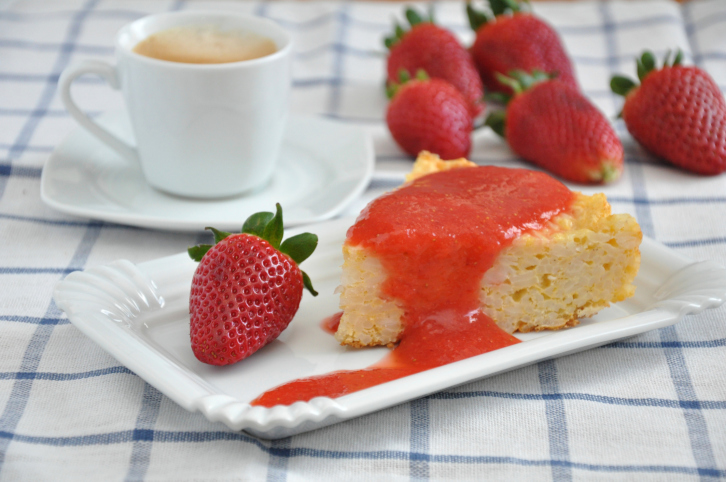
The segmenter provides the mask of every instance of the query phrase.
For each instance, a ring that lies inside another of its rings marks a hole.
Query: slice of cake
[[[421,154],[406,185],[371,202],[348,231],[343,248],[344,258],[340,305],[343,310],[336,336],[342,344],[356,346],[390,345],[393,349],[375,364],[359,370],[343,370],[291,381],[268,391],[251,403],[264,406],[287,405],[321,396],[337,398],[371,387],[521,343],[511,332],[563,328],[635,293],[632,284],[640,262],[639,246],[642,236],[637,224],[629,215],[612,215],[604,195],[586,196],[570,191],[566,186],[544,173],[527,170],[477,166],[463,159],[443,162],[429,153]]]
[[[419,156],[404,186],[370,203],[350,230],[343,248],[344,258],[339,304],[344,313],[335,336],[341,344],[356,346],[391,345],[400,340],[408,327],[436,322],[442,338],[459,323],[467,323],[475,312],[485,314],[507,333],[564,328],[634,294],[633,281],[639,268],[642,233],[636,221],[629,214],[612,214],[604,194],[589,196],[574,192],[542,172],[477,165],[466,160],[442,161],[436,156],[425,152]]]

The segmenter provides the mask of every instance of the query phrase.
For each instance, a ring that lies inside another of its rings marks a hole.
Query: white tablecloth
[[[447,391],[331,427],[274,442],[260,440],[183,410],[113,359],[71,325],[51,299],[53,286],[70,272],[124,257],[137,263],[182,251],[204,235],[150,231],[66,216],[46,207],[39,198],[40,173],[53,148],[76,127],[64,110],[55,91],[58,75],[69,63],[85,58],[113,59],[114,33],[123,25],[146,14],[174,9],[208,9],[250,12],[276,19],[295,36],[293,112],[318,114],[368,128],[376,140],[377,174],[363,199],[354,202],[347,214],[356,213],[369,199],[397,185],[410,163],[390,139],[382,121],[386,102],[382,89],[384,66],[382,38],[402,8],[401,4],[355,3],[248,3],[93,0],[31,0],[3,3],[0,20],[0,480],[486,480],[712,480],[726,478],[726,308],[719,308],[689,317],[677,325],[583,353],[552,360]],[[576,64],[578,76],[587,95],[612,119],[622,102],[608,90],[609,76],[617,71],[634,76],[634,57],[647,47],[661,56],[669,48],[682,47],[687,61],[705,67],[726,91],[726,2],[715,0],[680,5],[666,1],[536,4],[535,9],[558,29]],[[626,170],[620,182],[603,188],[616,211],[635,214],[645,234],[690,257],[726,265],[726,176],[700,177],[666,166],[632,143],[620,121],[615,124],[626,145]],[[100,81],[89,77],[74,87],[79,103],[92,114],[122,108],[121,98]],[[476,162],[523,166],[491,132],[477,132],[472,157]],[[467,42],[471,41],[461,3],[435,3],[437,18]]]

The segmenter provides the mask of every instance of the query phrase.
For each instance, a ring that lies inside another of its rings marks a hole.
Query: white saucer
[[[375,159],[372,143],[368,134],[359,128],[319,118],[290,116],[277,168],[269,184],[257,192],[237,197],[218,200],[202,200],[172,196],[153,189],[145,182],[139,166],[129,163],[81,128],[74,131],[57,147],[43,169],[41,180],[41,199],[50,206],[65,213],[123,224],[157,229],[202,231],[206,225],[225,230],[239,230],[243,222],[250,214],[260,211],[272,211],[277,201],[283,206],[285,226],[316,222],[333,217],[366,188],[372,175]],[[132,139],[131,128],[125,112],[115,112],[98,117],[100,123],[124,139]]]

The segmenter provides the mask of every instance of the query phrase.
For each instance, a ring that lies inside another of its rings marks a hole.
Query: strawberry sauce
[[[532,171],[487,166],[452,170],[421,178],[372,202],[348,231],[346,244],[367,248],[379,258],[388,276],[382,287],[383,297],[395,300],[404,311],[402,340],[383,360],[363,370],[336,372],[289,382],[261,395],[251,404],[270,407],[279,404],[289,405],[297,401],[306,401],[318,396],[337,397],[409,375],[518,343],[517,339],[503,331],[488,317],[478,310],[481,279],[501,251],[523,232],[540,230],[550,218],[568,209],[574,196],[567,187],[545,174]]]
[[[339,326],[341,319],[343,315],[343,312],[339,312],[322,320],[320,327],[326,332],[331,334],[335,334]]]

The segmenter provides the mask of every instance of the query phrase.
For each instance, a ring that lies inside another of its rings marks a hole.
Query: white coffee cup
[[[131,162],[140,162],[145,178],[151,186],[168,193],[199,198],[212,198],[236,195],[261,187],[270,179],[277,159],[287,116],[289,99],[291,36],[272,20],[247,15],[203,12],[174,12],[145,17],[123,27],[116,37],[116,67],[101,61],[83,61],[66,69],[58,80],[61,98],[70,115],[90,132]],[[261,35],[275,42],[278,51],[260,58],[229,63],[195,64],[159,60],[134,53],[134,46],[152,34],[172,28],[187,26],[214,26],[224,31],[235,30]],[[70,87],[75,78],[88,73],[100,75],[114,88],[122,91],[133,129],[136,145],[130,145],[105,129],[82,112],[71,98]]]

